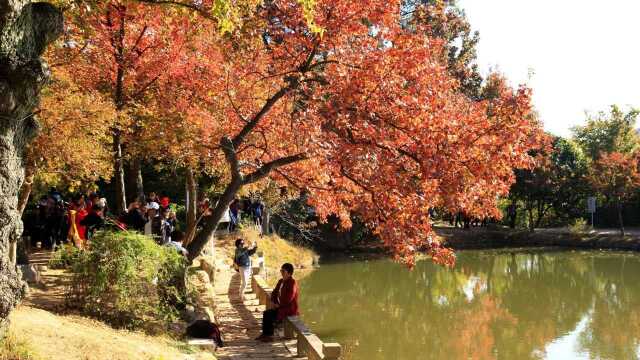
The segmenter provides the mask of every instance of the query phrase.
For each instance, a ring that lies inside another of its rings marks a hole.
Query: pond
[[[455,269],[446,269],[421,260],[412,272],[401,265],[385,260],[363,261],[325,264],[301,281],[300,305],[305,323],[324,341],[336,341],[343,345],[346,359],[567,359],[639,359],[640,352],[640,255],[631,253],[588,251],[524,250],[493,250],[489,251],[459,251]]]

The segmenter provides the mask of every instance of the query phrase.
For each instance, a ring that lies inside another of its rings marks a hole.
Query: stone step
[[[216,282],[215,286],[216,290],[215,302],[216,306],[216,317],[220,326],[225,346],[217,349],[215,354],[218,360],[234,360],[245,359],[250,360],[293,359],[306,359],[306,357],[297,358],[295,339],[293,343],[280,339],[272,343],[264,343],[254,340],[261,332],[262,313],[265,309],[265,305],[260,305],[255,293],[249,292],[244,294],[245,300],[241,301],[237,292],[240,286],[239,277],[235,271],[222,267],[217,269]]]

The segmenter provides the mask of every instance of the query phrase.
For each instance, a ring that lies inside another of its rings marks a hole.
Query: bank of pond
[[[385,259],[325,263],[301,281],[301,307],[304,321],[322,340],[340,342],[343,346],[346,359],[540,359],[640,359],[640,283],[636,278],[640,271],[640,254],[633,252],[563,250],[554,248],[490,250],[460,250],[455,268],[449,269],[435,265],[427,260],[418,262],[412,271],[401,265]]]

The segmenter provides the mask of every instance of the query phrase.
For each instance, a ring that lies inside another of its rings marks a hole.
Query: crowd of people
[[[46,249],[53,249],[68,242],[81,249],[85,247],[97,231],[108,226],[114,229],[131,230],[150,236],[160,245],[173,247],[184,256],[189,254],[182,244],[185,234],[177,229],[177,217],[171,206],[171,202],[168,196],[159,196],[153,192],[144,198],[132,201],[124,212],[115,216],[109,211],[107,200],[94,192],[79,193],[72,196],[68,202],[54,187],[49,192],[41,197],[36,205],[35,222],[27,227],[27,232],[31,237],[31,246],[36,246],[38,242]],[[286,263],[281,268],[282,277],[273,292],[271,301],[275,306],[264,312],[260,341],[273,341],[274,326],[288,316],[298,315],[298,286],[292,276],[294,270],[293,265]],[[265,205],[260,200],[236,199],[230,204],[227,216],[222,222],[229,222],[229,232],[237,230],[242,216],[249,216],[256,227],[261,231]],[[248,247],[243,239],[237,239],[235,243],[235,252],[233,262],[241,277],[239,293],[242,300],[252,277],[252,263],[251,258],[256,252],[258,248],[255,242]],[[199,211],[205,215],[210,214],[211,207],[207,198],[199,204]]]
[[[44,249],[54,249],[58,246],[68,242],[79,248],[85,248],[96,231],[108,226],[116,229],[137,231],[154,238],[158,244],[175,247],[179,252],[186,256],[188,252],[182,245],[184,233],[176,229],[177,219],[175,212],[170,209],[171,202],[167,196],[158,196],[152,192],[144,199],[138,199],[130,203],[126,211],[116,216],[110,213],[106,199],[93,192],[74,194],[67,203],[64,198],[55,188],[51,188],[49,192],[41,197],[36,206],[35,220],[27,230],[31,238],[31,246],[36,247],[38,242]]]
[[[133,200],[122,214],[114,214],[110,212],[106,199],[95,192],[78,193],[66,200],[61,193],[52,187],[49,192],[41,197],[36,205],[34,221],[28,222],[26,234],[31,236],[31,247],[35,247],[39,242],[43,248],[54,249],[61,244],[69,242],[80,248],[85,248],[96,231],[107,226],[116,229],[137,231],[154,238],[158,244],[172,246],[185,256],[189,254],[182,244],[186,234],[177,230],[177,215],[172,209],[170,197],[163,195],[158,196],[154,191],[147,196]],[[237,231],[242,217],[249,217],[261,234],[265,206],[261,200],[241,199],[234,199],[229,207],[228,212],[221,222],[228,223],[229,232]],[[198,211],[205,216],[211,212],[211,205],[208,199],[204,199],[199,203]]]
[[[47,194],[41,196],[36,206],[35,219],[27,229],[27,233],[31,236],[31,246],[35,246],[39,242],[44,248],[52,249],[69,240],[79,247],[84,247],[95,231],[103,227],[105,223],[105,215],[108,211],[106,199],[93,192],[73,195],[67,202],[55,188],[51,188]]]
[[[229,232],[236,231],[244,214],[250,216],[253,223],[261,233],[262,229],[262,224],[265,205],[261,200],[241,199],[234,199],[229,206],[228,222],[229,226],[228,228]]]

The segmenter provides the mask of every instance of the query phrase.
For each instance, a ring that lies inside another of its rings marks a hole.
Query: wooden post
[[[257,299],[258,297],[258,285],[256,280],[254,276],[252,276],[251,279],[251,285],[253,293],[256,294]]]
[[[294,339],[295,337],[295,331],[294,326],[288,318],[286,318],[284,324],[284,335],[285,339]]]
[[[323,351],[324,359],[327,360],[336,360],[340,359],[342,350],[340,344],[336,343],[324,343],[323,346]]]
[[[297,336],[296,346],[297,350],[297,357],[301,357],[305,355],[306,355],[305,346],[306,341],[305,337],[302,333],[298,333]]]

